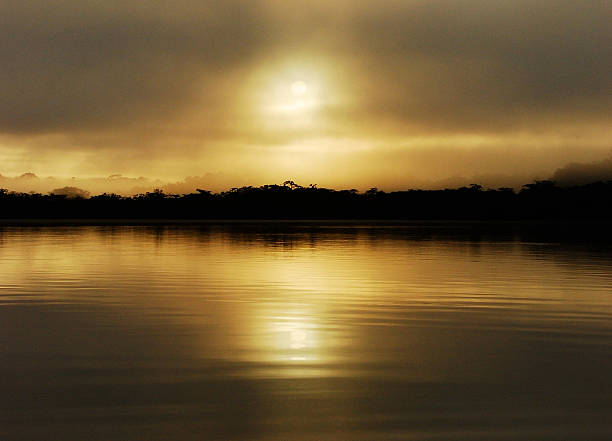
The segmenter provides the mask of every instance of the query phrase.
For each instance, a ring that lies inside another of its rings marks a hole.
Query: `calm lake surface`
[[[557,242],[510,232],[487,234],[463,227],[266,225],[118,227],[0,227],[0,440],[351,440],[612,440],[612,254],[606,245]]]

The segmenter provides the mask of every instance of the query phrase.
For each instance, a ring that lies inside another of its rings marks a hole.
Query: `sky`
[[[145,0],[0,0],[0,185],[40,188],[74,182],[92,192],[166,185],[177,191],[190,191],[195,187],[219,190],[236,186],[280,183],[289,178],[299,183],[340,188],[382,188],[435,187],[475,181],[492,186],[512,186],[553,176],[573,164],[609,164],[612,148],[612,3],[592,0],[332,0],[181,0],[167,1]]]

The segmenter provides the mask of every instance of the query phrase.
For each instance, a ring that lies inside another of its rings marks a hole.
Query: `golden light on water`
[[[278,359],[276,361],[288,362],[309,361],[318,361],[321,357],[321,345],[319,331],[316,321],[309,319],[313,316],[306,311],[296,309],[296,310],[270,317],[268,332],[270,340],[266,343],[270,345],[269,350],[276,354]]]

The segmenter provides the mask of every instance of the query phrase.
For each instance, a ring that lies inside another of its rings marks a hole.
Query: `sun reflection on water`
[[[248,363],[253,363],[258,375],[275,377],[279,376],[297,378],[318,376],[329,374],[333,363],[337,358],[338,340],[335,330],[324,324],[325,316],[316,305],[308,304],[296,306],[290,302],[284,303],[280,302],[267,305],[252,315],[248,333],[251,337],[246,341],[245,354]]]
[[[269,326],[267,334],[271,336],[271,348],[277,358],[281,360],[300,361],[317,361],[322,357],[320,344],[320,337],[319,326],[311,319],[312,315],[302,310],[294,310],[285,314],[272,317]]]

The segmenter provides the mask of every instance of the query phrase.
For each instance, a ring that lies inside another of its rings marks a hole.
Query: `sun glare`
[[[296,125],[302,125],[311,120],[322,102],[323,73],[321,69],[307,63],[290,62],[264,68],[256,77],[255,89],[258,96],[255,102],[259,102],[261,116],[265,118],[273,117],[275,118],[282,117],[282,124]],[[281,122],[276,119],[276,123]]]
[[[292,83],[290,88],[292,93],[296,96],[300,96],[304,95],[307,91],[307,86],[305,82],[298,80],[299,81],[295,81]]]
[[[315,88],[309,84],[302,80],[293,80],[280,83],[276,85],[275,90],[270,93],[268,110],[276,114],[284,114],[288,116],[293,115],[301,118],[305,117],[307,113],[310,113],[318,107],[319,100]]]
[[[333,103],[337,102],[337,97],[340,92],[337,88],[337,83],[334,79],[334,70],[322,60],[305,57],[301,60],[275,60],[267,63],[263,62],[259,68],[253,71],[252,75],[246,85],[245,101],[253,112],[252,114],[259,127],[271,133],[287,133],[291,131],[304,134],[308,131],[313,132],[325,125],[326,109]]]

